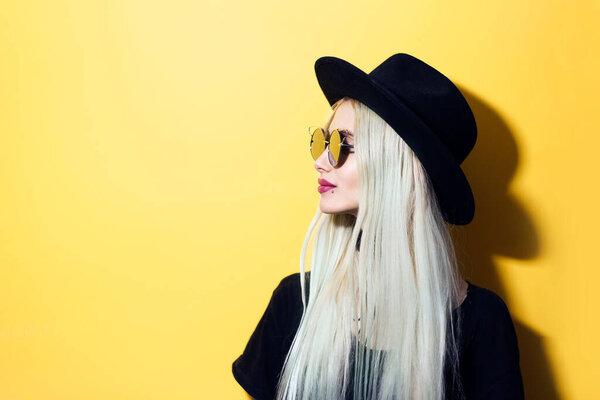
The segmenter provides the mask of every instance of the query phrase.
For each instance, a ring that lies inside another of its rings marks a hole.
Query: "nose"
[[[328,146],[319,157],[315,161],[314,166],[316,170],[320,172],[323,171],[329,171],[332,167],[329,161],[328,154]]]

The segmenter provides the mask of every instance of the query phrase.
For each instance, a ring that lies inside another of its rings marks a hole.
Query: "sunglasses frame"
[[[329,162],[332,167],[336,167],[340,162],[336,162],[333,160],[333,156],[329,150],[329,146],[330,140],[332,134],[337,131],[341,135],[340,142],[340,153],[339,157],[341,161],[344,148],[345,149],[354,148],[354,145],[351,145],[344,143],[348,135],[349,131],[345,129],[335,129],[331,132],[324,128],[317,126],[308,126],[308,132],[311,139],[309,150],[311,151],[311,155],[312,157],[312,152],[313,134],[314,136],[313,130],[316,132],[317,129],[321,129],[325,134],[325,141],[324,139],[325,146],[324,151],[328,151],[328,158]],[[321,152],[317,158],[321,156]]]

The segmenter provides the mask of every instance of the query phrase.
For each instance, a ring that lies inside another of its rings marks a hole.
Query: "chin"
[[[325,205],[321,204],[320,209],[322,213],[329,214],[350,214],[355,215],[357,214],[357,210],[356,208],[348,207],[337,207],[329,205]]]

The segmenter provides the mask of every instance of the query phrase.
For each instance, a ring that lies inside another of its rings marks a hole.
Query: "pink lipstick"
[[[328,191],[332,189],[336,186],[324,179],[318,179],[318,183],[321,185],[318,188],[318,192],[321,193],[327,192]]]

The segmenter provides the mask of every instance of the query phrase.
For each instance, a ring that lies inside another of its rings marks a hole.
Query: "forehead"
[[[336,129],[341,130],[348,130],[351,137],[354,130],[354,110],[352,106],[349,101],[345,101],[339,106],[334,115],[329,126],[329,132],[330,132]]]

